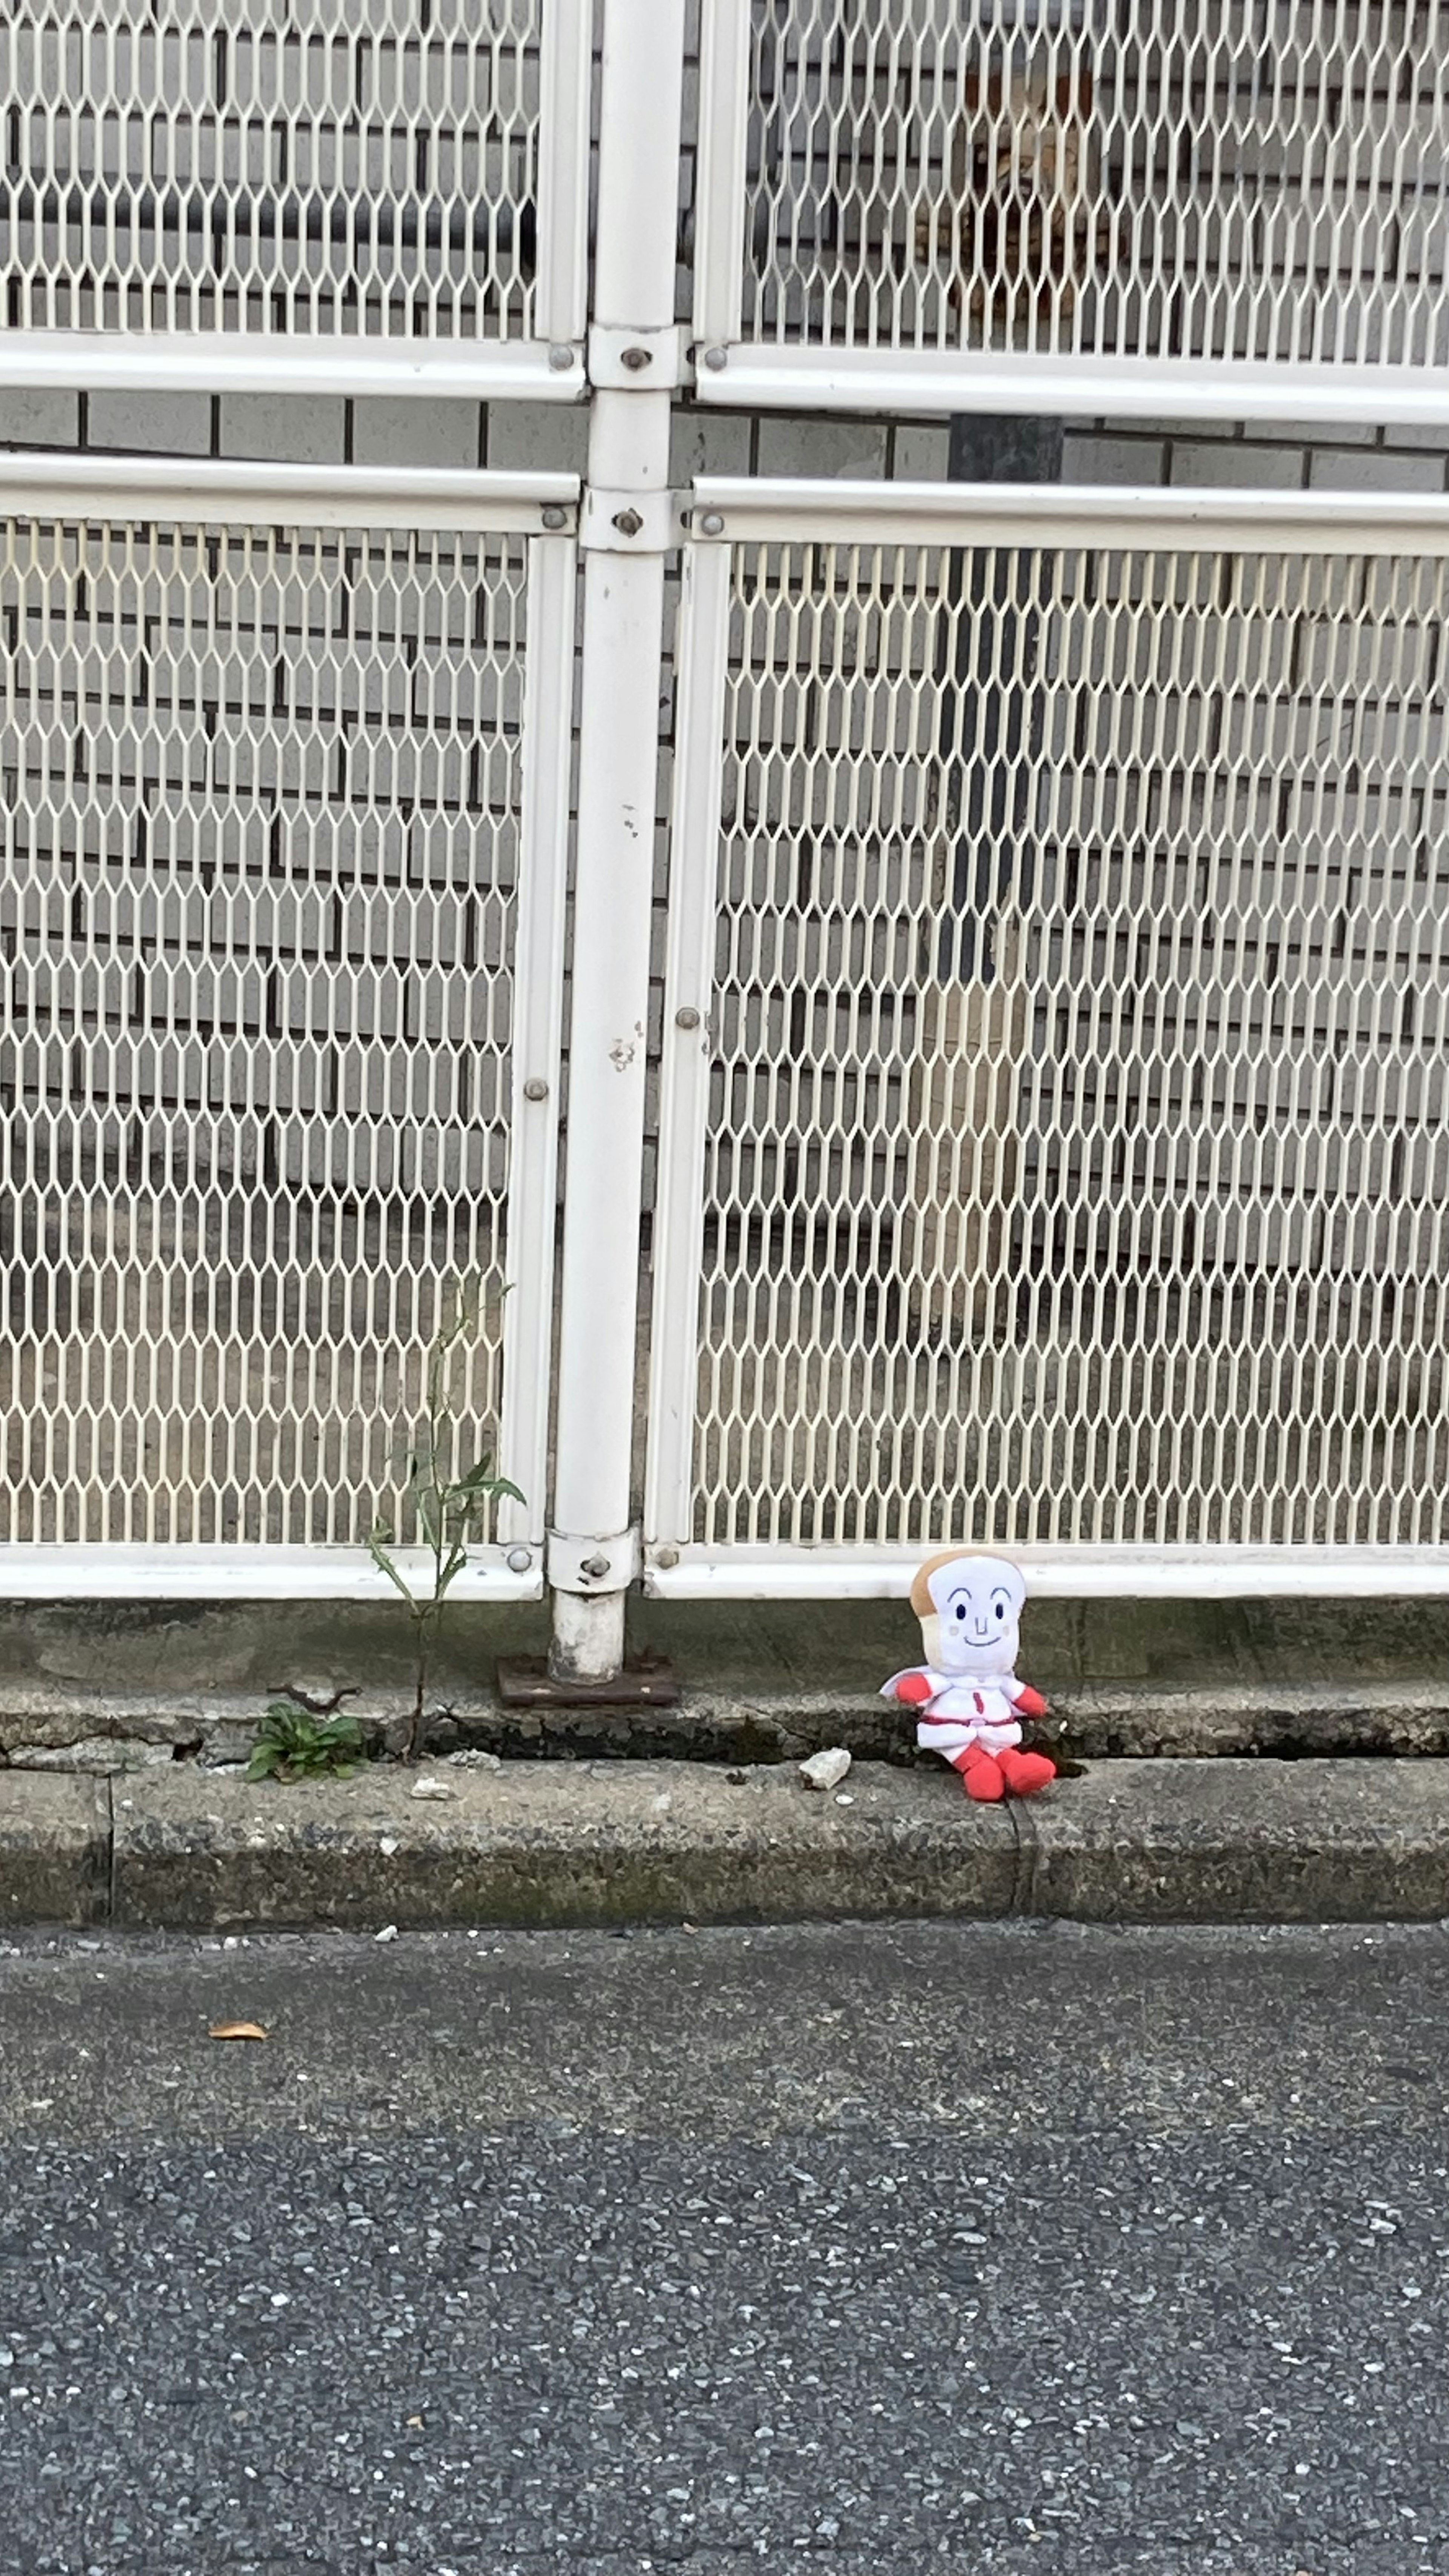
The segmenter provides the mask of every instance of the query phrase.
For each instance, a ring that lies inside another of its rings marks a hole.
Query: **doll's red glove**
[[[934,1695],[934,1689],[929,1676],[924,1673],[907,1673],[897,1682],[895,1694],[898,1700],[908,1705],[920,1705],[929,1701]]]
[[[1048,1714],[1048,1703],[1039,1693],[1029,1686],[1020,1686],[1014,1701],[1015,1713],[1020,1717],[1039,1719]]]

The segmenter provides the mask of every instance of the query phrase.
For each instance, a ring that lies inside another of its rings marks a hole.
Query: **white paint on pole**
[[[574,372],[561,366],[564,348],[576,358],[587,323],[588,249],[587,236],[592,62],[592,0],[544,0],[540,71],[538,262],[535,289],[535,327],[556,378]]]
[[[644,1521],[646,1542],[685,1542],[691,1531],[700,1331],[699,1298],[704,1226],[706,1141],[712,1049],[710,1022],[716,920],[731,559],[728,547],[704,544],[687,548],[677,647],[678,681],[670,856],[670,898],[666,971]]]
[[[666,522],[652,500],[668,488],[670,389],[651,390],[643,367],[640,391],[599,390],[592,405],[585,573],[572,1002],[554,1512],[561,1557],[589,1538],[604,1547],[630,1527],[641,1192]],[[605,0],[594,321],[607,328],[655,333],[674,323],[675,219],[683,61],[683,0]],[[623,1663],[625,1589],[611,1585],[588,1595],[556,1589],[551,1669],[559,1680],[608,1680]]]
[[[540,1546],[545,1532],[553,1308],[557,1223],[557,1164],[569,820],[567,746],[571,730],[576,549],[569,537],[538,537],[531,542],[522,743],[523,777],[517,935],[513,967],[514,1010],[507,1281],[509,1301],[504,1318],[504,1385],[498,1468],[524,1492],[523,1505],[504,1499],[497,1508],[496,1529],[501,1542]]]

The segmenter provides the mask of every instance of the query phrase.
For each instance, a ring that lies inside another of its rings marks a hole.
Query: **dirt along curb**
[[[948,1774],[857,1763],[840,1792],[810,1793],[792,1765],[730,1770],[694,1763],[520,1762],[482,1773],[439,1765],[421,1775],[444,1793],[420,1796],[417,1772],[379,1764],[348,1780],[281,1787],[185,1766],[106,1781],[0,1772],[0,1920],[164,1931],[341,1925],[377,1931],[457,1924],[563,1926],[1015,1915],[1134,1922],[1298,1922],[1449,1919],[1449,1760],[1383,1758],[1318,1761],[1144,1759],[1102,1762],[1026,1805],[973,1809]]]
[[[1053,1715],[1046,1738],[1065,1756],[1090,1762],[1145,1757],[1338,1757],[1394,1755],[1449,1756],[1449,1682],[1409,1677],[1366,1681],[1212,1683],[1172,1689],[1152,1682],[1051,1688]],[[440,1757],[459,1747],[492,1751],[505,1761],[674,1760],[729,1766],[791,1763],[825,1746],[847,1745],[858,1761],[910,1767],[915,1753],[898,1708],[877,1693],[686,1688],[677,1706],[650,1709],[564,1708],[541,1713],[501,1709],[494,1694],[476,1684],[456,1689],[428,1747]],[[192,1760],[204,1769],[244,1763],[254,1744],[263,1695],[255,1691],[100,1691],[78,1684],[0,1682],[0,1769],[106,1776],[141,1773]],[[410,1694],[404,1689],[373,1684],[357,1707],[369,1739],[395,1747],[406,1737]]]

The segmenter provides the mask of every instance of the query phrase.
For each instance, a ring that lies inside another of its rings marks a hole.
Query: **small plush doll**
[[[1021,1718],[1045,1715],[1047,1702],[1014,1676],[1026,1583],[1018,1569],[1005,1559],[947,1550],[930,1558],[915,1576],[909,1600],[922,1625],[924,1664],[895,1674],[883,1687],[882,1694],[918,1711],[917,1744],[939,1753],[960,1774],[967,1796],[980,1802],[1033,1795],[1056,1776],[1056,1766],[1047,1755],[1021,1750]]]

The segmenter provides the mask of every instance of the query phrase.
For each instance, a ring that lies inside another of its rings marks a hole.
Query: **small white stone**
[[[851,1807],[855,1803],[854,1796],[849,1793],[836,1793],[835,1802],[839,1807]]]
[[[818,1791],[827,1791],[837,1788],[851,1769],[852,1757],[848,1749],[837,1747],[819,1751],[799,1764],[800,1776],[808,1788]]]
[[[374,1937],[377,1943],[388,1943],[396,1941],[399,1937],[397,1924],[389,1924],[382,1928]]]
[[[450,1785],[430,1776],[423,1776],[415,1782],[408,1793],[413,1800],[450,1801],[456,1799],[458,1792]]]
[[[480,1771],[497,1772],[503,1768],[501,1757],[495,1753],[481,1748],[463,1748],[447,1756],[446,1760],[451,1767]]]
[[[400,1846],[398,1838],[389,1836],[380,1839],[379,1848],[382,1855],[389,1858],[396,1854]]]
[[[651,1808],[654,1813],[661,1814],[668,1813],[672,1806],[672,1797],[670,1792],[662,1792],[654,1797],[651,1801]]]

